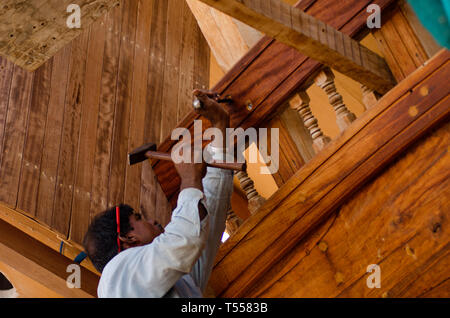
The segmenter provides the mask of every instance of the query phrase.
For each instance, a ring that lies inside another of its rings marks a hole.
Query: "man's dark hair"
[[[113,207],[97,215],[91,223],[85,236],[83,242],[84,247],[88,256],[91,260],[95,268],[101,273],[106,265],[112,258],[118,254],[117,232],[116,213],[116,207]],[[135,211],[128,205],[122,204],[119,206],[120,210],[120,236],[126,236],[132,229],[130,223],[129,218]]]

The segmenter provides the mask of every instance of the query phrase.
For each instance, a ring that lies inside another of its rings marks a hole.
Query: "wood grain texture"
[[[283,185],[288,180],[304,165],[306,160],[301,156],[288,130],[285,126],[280,118],[276,117],[270,121],[266,127],[268,130],[268,135],[267,139],[268,143],[268,150],[269,154],[272,153],[271,139],[271,133],[272,129],[277,129],[279,136],[279,168],[277,172],[272,175],[279,187]]]
[[[21,210],[26,211],[33,216],[36,214],[36,206],[43,149],[46,122],[47,118],[50,95],[50,90],[52,71],[52,59],[41,67],[35,73],[30,107],[27,125],[27,132],[24,147],[20,181],[18,193],[18,201],[17,208]]]
[[[120,0],[54,0],[48,1],[31,0],[27,1],[9,1],[3,2],[0,11],[0,54],[16,64],[30,71],[34,71],[53,56],[62,48],[88,29],[91,24],[102,16],[109,10],[118,4]],[[69,28],[67,25],[67,19],[72,13],[67,11],[69,4],[75,4],[79,5],[81,13],[81,28]]]
[[[448,251],[450,237],[449,226],[447,217],[449,189],[449,172],[448,167],[450,160],[448,150],[450,134],[450,125],[446,123],[420,140],[371,182],[362,188],[339,209],[332,223],[322,225],[275,265],[253,289],[249,296],[254,297],[419,297],[433,293],[433,297],[448,297],[450,291],[446,289],[437,290],[450,276],[449,268],[450,258]],[[366,270],[370,264],[379,264],[381,271],[381,288],[368,289],[366,282],[369,275]],[[337,282],[335,277],[338,272],[342,277],[342,282]],[[320,240],[314,241],[318,235]],[[308,253],[304,254],[307,246]]]
[[[51,226],[58,232],[66,236],[68,233],[70,226],[71,211],[73,195],[73,187],[77,162],[77,154],[79,143],[82,103],[85,96],[86,90],[84,86],[84,80],[86,72],[86,68],[87,52],[89,40],[89,32],[85,32],[72,43],[72,53],[68,72],[69,74],[65,103],[65,109],[61,140],[56,181],[56,188]]]
[[[130,118],[132,91],[133,70],[136,34],[138,1],[125,1],[122,11],[121,43],[119,57],[117,86],[116,91],[115,108],[112,141],[110,170],[109,181],[108,206],[114,206],[119,204],[124,201],[125,183],[125,178],[127,162],[128,144],[128,136],[130,124]]]
[[[293,49],[268,37],[264,37],[217,83],[213,89],[225,96],[230,94],[235,102],[228,109],[231,114],[232,126],[245,128],[252,127],[257,127],[262,124],[291,96],[303,86],[308,86],[313,78],[321,68],[321,64],[302,55]],[[338,4],[324,0],[319,0],[307,3],[299,2],[299,9],[306,9],[308,14],[328,23],[333,27],[352,37],[356,37],[366,25],[367,14],[366,9],[371,2],[379,5],[383,12],[387,12],[392,1],[388,0],[372,1],[350,1]],[[171,164],[166,162],[154,162],[153,167],[163,190],[168,198],[175,204],[179,185],[179,179],[176,172]],[[178,123],[178,127],[192,128],[193,120],[201,118],[194,112],[190,112],[183,120]],[[159,147],[160,151],[169,152],[174,142],[166,137]],[[250,111],[247,107],[248,100],[255,106]]]
[[[68,69],[71,57],[71,45],[64,48],[53,57],[52,70],[52,76],[50,86],[50,96],[47,114],[44,139],[39,181],[38,196],[36,199],[36,212],[35,217],[43,223],[48,225],[52,225],[53,206],[56,187],[56,183],[61,141],[62,131],[65,109],[66,90],[68,79]]]
[[[140,63],[134,63],[132,87],[130,118],[128,144],[128,153],[144,144],[145,121],[146,107],[146,91],[148,83],[148,69],[150,57],[149,53],[152,15],[153,5],[151,1],[140,0],[138,4],[138,9],[135,52],[134,60]],[[140,206],[140,194],[141,182],[135,182],[141,179],[142,165],[130,166],[126,165],[126,174],[124,196],[124,202],[136,208]]]
[[[401,10],[397,7],[393,13],[392,11],[392,17],[383,24],[381,29],[377,29],[373,33],[380,47],[393,74],[397,81],[403,80],[417,68],[428,60],[428,56],[425,51],[416,34]]]
[[[449,52],[444,50],[426,65],[418,70],[381,99],[378,105],[367,112],[360,118],[343,134],[302,168],[251,218],[223,245],[216,260],[212,281],[217,295],[233,297],[246,295],[247,289],[261,277],[274,263],[293,248],[292,243],[298,242],[319,224],[324,221],[360,186],[405,150],[408,146],[440,121],[448,119],[449,103],[448,96],[450,91],[442,81],[450,73]]]
[[[17,204],[18,191],[20,179],[21,166],[23,155],[28,115],[32,96],[31,96],[34,74],[28,72],[16,66],[14,66],[9,94],[9,99],[4,128],[4,133],[2,151],[3,152],[0,169],[0,200],[9,206],[15,208]]]
[[[90,204],[92,197],[91,189],[94,169],[95,153],[97,137],[96,135],[98,124],[101,87],[101,81],[105,40],[105,19],[103,17],[92,25],[87,52],[86,70],[90,70],[85,75],[83,86],[87,88],[87,92],[81,106],[81,118],[79,140],[76,163],[74,185],[74,189],[71,208],[72,212],[71,219],[75,219],[79,222],[72,222],[70,230],[73,235],[69,234],[72,239],[77,242],[82,242],[83,237],[83,233],[89,224],[90,216]]]
[[[227,72],[231,69],[233,65],[239,61],[242,56],[246,54],[249,49],[249,47],[245,41],[238,26],[233,20],[233,18],[199,1],[193,0],[187,0],[190,9],[194,15],[211,49],[212,53],[215,57],[222,71]]]

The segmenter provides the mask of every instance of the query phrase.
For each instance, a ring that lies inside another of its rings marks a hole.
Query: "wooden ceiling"
[[[0,203],[22,212],[67,238],[80,244],[90,220],[96,213],[121,202],[126,202],[137,209],[141,207],[149,214],[162,214],[156,217],[163,222],[169,219],[170,208],[154,177],[149,165],[128,167],[126,157],[128,152],[146,142],[159,142],[168,134],[190,109],[193,88],[209,87],[209,48],[188,6],[179,0],[125,0],[83,30],[80,35],[31,73],[6,58],[0,58]],[[110,1],[84,1],[93,7]],[[13,1],[25,8],[25,1]],[[141,183],[141,175],[145,175],[145,182]]]

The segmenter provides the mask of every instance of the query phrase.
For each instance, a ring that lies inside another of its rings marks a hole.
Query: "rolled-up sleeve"
[[[213,268],[216,255],[221,243],[221,239],[225,230],[227,213],[231,207],[231,197],[233,189],[233,171],[216,168],[208,167],[206,176],[203,180],[203,186],[206,199],[206,204],[209,216],[209,223],[208,236],[205,248],[191,273],[192,278],[201,291],[204,292]],[[220,158],[234,160],[233,158],[226,158],[222,149],[215,148],[209,152],[213,152],[213,158],[219,160]]]

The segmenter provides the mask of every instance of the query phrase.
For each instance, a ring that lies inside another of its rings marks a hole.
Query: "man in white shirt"
[[[222,237],[225,228],[226,214],[229,209],[233,183],[233,172],[210,167],[206,168],[206,164],[183,163],[175,165],[181,180],[180,192],[176,208],[173,212],[171,221],[164,230],[155,220],[145,220],[130,207],[124,204],[108,210],[98,215],[90,225],[84,240],[84,245],[87,253],[94,265],[102,274],[98,289],[98,296],[111,298],[126,297],[201,297],[206,287]],[[221,130],[224,137],[230,122],[230,116],[222,106],[215,101],[216,94],[208,91],[197,90],[193,93],[201,102],[203,107],[196,111],[211,122],[212,126]],[[214,159],[224,158],[224,141],[214,140],[208,147]]]

